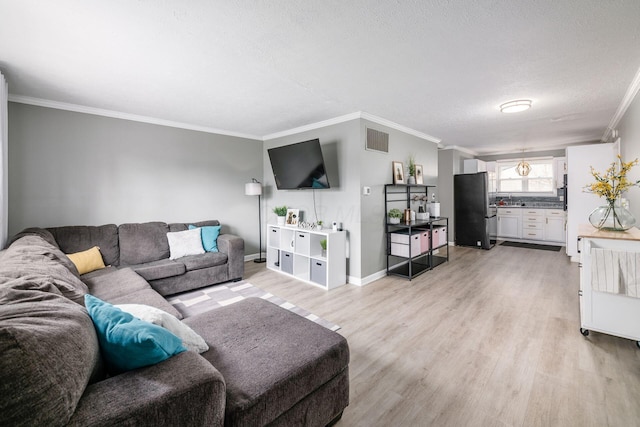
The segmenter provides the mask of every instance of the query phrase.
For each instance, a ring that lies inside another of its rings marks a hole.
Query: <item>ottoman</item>
[[[336,422],[349,402],[349,380],[348,376],[349,348],[344,337],[294,313],[259,298],[249,298],[228,306],[202,313],[182,320],[205,339],[210,349],[202,355],[224,376],[226,388],[225,426],[291,425],[326,426]]]

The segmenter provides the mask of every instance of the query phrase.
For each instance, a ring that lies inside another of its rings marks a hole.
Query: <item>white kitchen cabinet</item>
[[[565,226],[566,222],[565,211],[558,209],[549,209],[545,211],[544,237],[544,241],[564,243],[566,238],[566,230]]]
[[[296,278],[327,290],[346,284],[346,233],[343,231],[299,229],[285,226],[269,225],[267,239],[267,268]],[[326,253],[323,251],[320,242],[326,240]]]
[[[475,173],[487,171],[486,163],[484,161],[476,159],[465,159],[463,165],[464,174],[469,173]]]
[[[564,157],[559,157],[561,158],[556,158],[554,159],[555,163],[556,177],[556,188],[560,188],[564,186],[564,175],[566,172],[566,158]]]
[[[520,208],[497,208],[497,230],[498,238],[513,238],[520,239],[522,230],[521,227],[522,214]]]
[[[493,197],[497,191],[497,185],[496,164],[495,160],[490,162],[486,162],[486,168],[488,180],[488,191]]]
[[[521,208],[522,222],[522,233],[521,235],[522,239],[533,240],[543,240],[544,214],[544,209]]]

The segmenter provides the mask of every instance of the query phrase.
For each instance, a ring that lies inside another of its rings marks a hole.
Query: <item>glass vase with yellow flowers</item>
[[[591,173],[596,181],[586,187],[586,191],[593,193],[605,199],[607,203],[595,209],[590,213],[589,218],[590,223],[595,227],[601,230],[620,231],[625,231],[632,227],[636,221],[632,214],[627,209],[621,198],[622,194],[631,187],[640,185],[640,181],[631,181],[627,178],[627,174],[632,167],[638,164],[638,159],[628,162],[624,162],[619,155],[617,160],[611,164],[609,168],[602,174],[596,171],[591,166]]]

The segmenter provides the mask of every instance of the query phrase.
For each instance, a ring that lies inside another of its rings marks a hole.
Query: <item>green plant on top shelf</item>
[[[415,160],[414,156],[410,156],[408,166],[409,176],[413,176],[415,177],[416,168],[415,165]]]
[[[399,209],[395,208],[392,208],[388,213],[388,217],[391,218],[402,218],[403,214]]]
[[[273,208],[273,212],[278,216],[282,217],[286,216],[287,212],[287,206],[283,206],[279,207],[277,206]]]

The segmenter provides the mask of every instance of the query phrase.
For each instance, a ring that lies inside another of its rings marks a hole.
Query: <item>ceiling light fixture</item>
[[[516,100],[507,102],[500,105],[500,111],[504,113],[514,113],[524,111],[532,107],[532,101],[524,99],[522,100]]]

